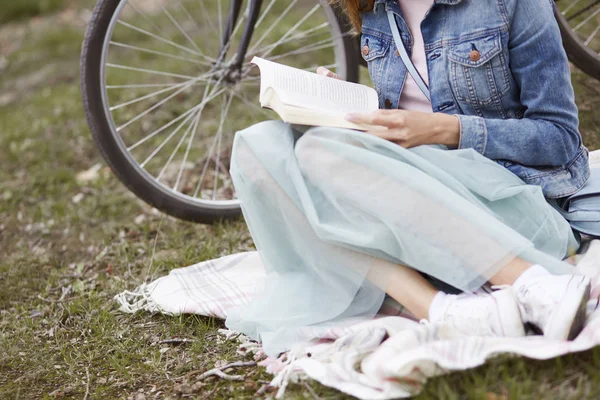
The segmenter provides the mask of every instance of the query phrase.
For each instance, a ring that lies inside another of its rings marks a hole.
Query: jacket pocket
[[[361,54],[363,58],[367,63],[370,76],[376,91],[381,94],[383,87],[383,80],[385,68],[385,56],[389,50],[390,46],[390,43],[374,36],[363,34],[361,38]]]
[[[503,51],[499,32],[473,39],[462,41],[452,46],[449,51],[450,69],[450,77],[452,88],[457,100],[472,105],[485,106],[498,101],[510,88],[509,70]]]

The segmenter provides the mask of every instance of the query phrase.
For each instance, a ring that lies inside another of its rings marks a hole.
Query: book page
[[[283,103],[308,109],[327,110],[337,114],[343,114],[353,112],[365,112],[377,110],[378,106],[378,99],[375,90],[364,85],[338,80],[269,61],[255,56],[251,62],[258,65],[261,71],[261,95],[269,88],[273,89]]]

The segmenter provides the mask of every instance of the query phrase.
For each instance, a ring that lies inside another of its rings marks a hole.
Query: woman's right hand
[[[341,80],[343,80],[343,78],[326,68],[321,66],[319,66],[316,71],[317,74],[336,79]]]

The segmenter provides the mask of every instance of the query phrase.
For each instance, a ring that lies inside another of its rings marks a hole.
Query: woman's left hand
[[[428,144],[440,144],[455,148],[459,146],[460,136],[460,122],[457,116],[440,113],[429,113],[396,109],[392,110],[382,109],[366,114],[347,114],[346,119],[352,123],[386,127],[388,129],[374,129],[367,132],[371,134],[393,142],[403,147],[408,148]]]

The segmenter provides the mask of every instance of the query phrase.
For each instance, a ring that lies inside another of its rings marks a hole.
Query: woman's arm
[[[505,160],[529,166],[561,166],[571,161],[578,151],[581,144],[581,136],[578,130],[578,119],[568,61],[563,48],[559,29],[553,15],[553,0],[506,0],[510,18],[509,49],[510,69],[516,83],[520,89],[520,101],[524,107],[523,119],[488,119],[476,116],[456,115],[458,119],[442,113],[424,113],[400,110],[379,110],[373,113],[347,116],[352,122],[387,126],[390,130],[371,133],[407,147],[425,144],[444,144],[450,147],[472,148],[490,159]]]
[[[507,10],[512,10],[509,38],[510,69],[516,83],[520,88],[520,101],[525,107],[523,118],[502,120],[486,119],[475,116],[459,116],[461,124],[459,148],[472,148],[491,159],[500,159],[531,166],[559,166],[568,163],[577,152],[581,144],[581,136],[578,130],[578,118],[570,76],[569,64],[563,48],[559,29],[553,15],[553,0],[507,0]]]

